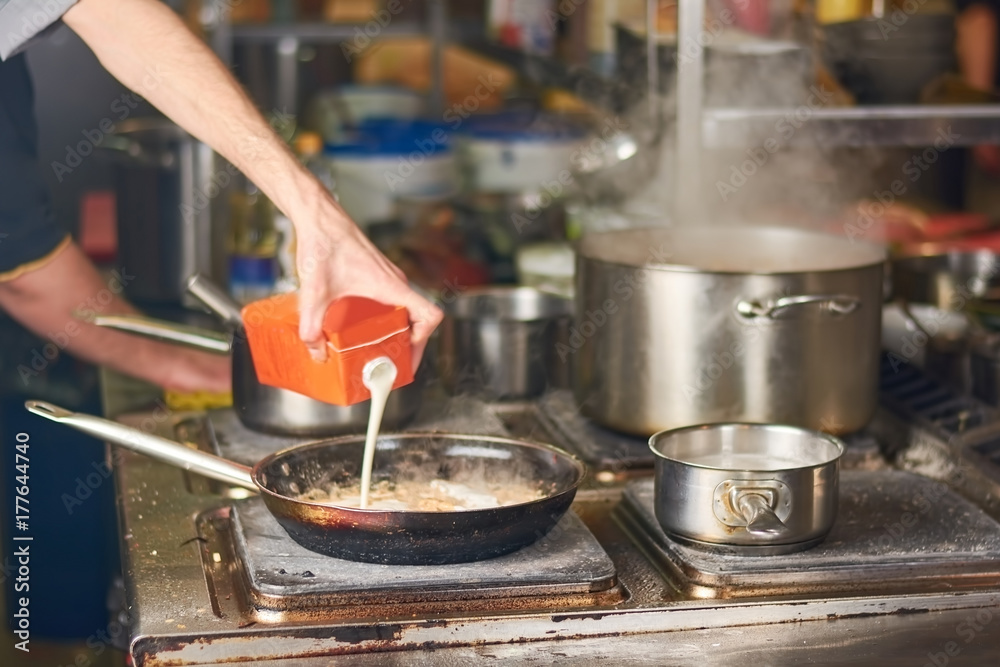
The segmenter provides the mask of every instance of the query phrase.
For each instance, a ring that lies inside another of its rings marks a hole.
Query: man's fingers
[[[327,357],[326,342],[322,329],[322,324],[327,304],[325,299],[319,298],[311,291],[303,289],[300,293],[300,320],[299,333],[300,337],[307,347],[314,361],[325,361]]]
[[[419,368],[422,358],[424,352],[428,343],[426,339],[420,342],[411,342],[412,346],[412,369],[415,374]]]

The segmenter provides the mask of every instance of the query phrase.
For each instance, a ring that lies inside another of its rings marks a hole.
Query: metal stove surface
[[[597,473],[624,473],[652,469],[654,462],[654,457],[648,445],[648,439],[613,431],[593,423],[582,414],[572,393],[565,390],[548,392],[540,400],[538,406],[539,419],[554,437],[556,443],[576,453]]]
[[[662,571],[690,595],[700,597],[731,597],[790,596],[806,592],[834,596],[853,595],[891,590],[931,592],[1000,586],[1000,524],[943,484],[899,470],[868,471],[850,470],[841,473],[838,517],[828,537],[816,547],[802,552],[776,556],[727,555],[683,545],[671,539],[661,528],[654,514],[654,486],[652,478],[629,483],[616,515]]]
[[[186,425],[192,432],[204,427],[205,433],[192,433],[188,438],[197,441],[207,441],[210,451],[246,465],[252,465],[269,454],[294,445],[322,440],[327,438],[302,438],[272,435],[251,430],[241,423],[231,408],[207,411],[204,425],[190,423]],[[448,398],[437,394],[432,394],[426,398],[423,406],[414,420],[405,430],[412,432],[433,432],[504,436],[509,435],[503,420],[492,405],[471,397]]]
[[[328,665],[335,655],[351,664],[476,663],[503,659],[557,661],[569,655],[575,664],[596,664],[654,657],[679,664],[730,664],[735,659],[760,659],[765,653],[770,664],[797,664],[811,655],[803,647],[826,649],[822,656],[844,655],[850,664],[924,664],[927,654],[941,652],[965,618],[1000,618],[1000,585],[987,582],[990,567],[977,560],[987,552],[996,559],[993,526],[971,511],[952,521],[985,545],[981,552],[972,541],[955,540],[955,555],[939,553],[933,559],[946,574],[972,561],[985,569],[947,578],[944,588],[909,573],[904,562],[882,569],[884,586],[874,580],[868,591],[803,586],[778,592],[764,585],[751,594],[734,586],[752,575],[704,561],[697,572],[668,570],[651,549],[650,537],[625,528],[623,493],[640,488],[623,485],[621,475],[594,479],[583,486],[572,509],[613,564],[616,584],[605,591],[488,597],[437,599],[432,586],[424,596],[394,592],[315,606],[308,594],[299,608],[283,593],[298,584],[280,577],[306,571],[268,560],[254,562],[252,575],[236,555],[250,502],[232,500],[243,493],[129,453],[116,454],[129,618],[133,619],[131,652],[138,665],[203,665],[247,660],[275,666]],[[995,519],[1000,518],[1000,487],[984,444],[1000,438],[1000,423],[983,423],[973,430],[947,435],[923,415],[894,399],[890,410],[880,410],[867,434],[851,439],[843,463],[846,482],[859,467],[889,473],[894,466],[916,470],[912,488],[924,488],[928,477],[936,477]],[[549,436],[541,403],[496,405],[467,400],[433,400],[426,402],[412,429],[462,431],[539,438],[580,453],[587,443]],[[165,424],[162,435],[180,437],[248,464],[294,441],[247,432],[225,411],[203,418]],[[1000,641],[992,631],[980,633],[961,651],[977,664],[1000,664]],[[875,507],[871,513],[901,522],[905,506],[898,501],[893,512]],[[776,566],[763,579],[794,578]],[[927,526],[918,506],[914,536]],[[951,495],[939,506],[963,508]],[[121,419],[141,424],[146,414]]]
[[[564,390],[556,390],[543,395],[532,413],[539,427],[534,432],[528,431],[524,435],[548,440],[579,456],[590,468],[597,480],[603,482],[621,481],[631,477],[648,475],[654,466],[655,458],[648,445],[648,438],[617,432],[593,423],[582,414],[571,392]],[[879,444],[872,434],[864,431],[843,437],[846,449],[844,457],[848,464],[857,467],[879,467],[884,465],[879,452]]]
[[[381,603],[391,598],[397,601],[474,599],[598,592],[612,588],[616,582],[614,564],[581,520],[571,511],[539,541],[516,552],[492,559],[462,564],[423,566],[393,566],[342,560],[311,552],[291,540],[258,497],[237,502],[229,515],[237,562],[242,570],[255,607],[280,610]]]

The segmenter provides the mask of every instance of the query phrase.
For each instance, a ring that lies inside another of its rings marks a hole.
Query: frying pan
[[[365,436],[347,436],[323,442],[303,444],[268,455],[251,468],[115,422],[69,411],[42,401],[27,401],[24,406],[31,412],[112,443],[202,475],[259,492],[270,512],[293,540],[309,550],[342,559],[396,565],[424,565],[466,562],[499,556],[527,546],[545,535],[570,507],[586,467],[571,455],[552,446],[497,437],[413,433],[379,436],[374,460],[373,481],[427,481],[440,478],[475,488],[477,481],[528,483],[543,493],[541,499],[494,508],[439,512],[353,508],[300,500],[296,497],[314,488],[327,488],[333,484],[348,484],[359,479]]]
[[[195,275],[188,280],[188,291],[205,305],[232,329],[232,334],[228,335],[138,316],[96,316],[88,320],[94,325],[185,345],[211,352],[232,352],[232,378],[233,408],[240,421],[251,430],[281,435],[308,436],[327,436],[362,432],[366,429],[370,410],[370,400],[347,406],[329,404],[292,391],[262,384],[258,379],[243,326],[239,305],[217,286],[200,275]],[[384,410],[383,423],[390,428],[402,426],[414,417],[421,404],[422,379],[419,375],[416,381],[392,391]]]

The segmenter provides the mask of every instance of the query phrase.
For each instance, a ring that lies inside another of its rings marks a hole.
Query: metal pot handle
[[[231,349],[229,336],[204,329],[135,315],[98,315],[84,316],[77,314],[78,319],[97,326],[140,335],[157,340],[182,344],[200,350],[219,353],[229,353]]]
[[[164,169],[174,169],[176,165],[176,158],[171,152],[155,153],[150,151],[137,141],[128,137],[117,135],[107,135],[95,147],[109,155],[114,156],[132,163],[136,163],[146,166]]]
[[[765,318],[772,319],[782,311],[795,307],[814,304],[820,304],[822,310],[836,316],[848,315],[861,307],[861,299],[857,297],[848,295],[792,295],[764,301],[741,299],[736,306],[737,313],[746,318]]]
[[[737,500],[737,508],[746,521],[746,529],[749,534],[761,536],[781,536],[790,530],[777,516],[766,499],[761,495],[754,493],[746,493],[739,496]]]
[[[756,479],[744,480],[730,479],[719,484],[713,493],[714,512],[719,521],[728,526],[735,528],[744,527],[749,534],[765,537],[773,537],[787,534],[790,530],[784,522],[790,515],[792,503],[792,492],[784,482],[774,479]]]
[[[227,324],[238,328],[243,326],[241,306],[233,299],[218,285],[200,274],[196,273],[187,280],[187,291]]]
[[[82,432],[183,469],[211,478],[252,490],[257,491],[250,468],[164,438],[135,429],[113,421],[70,411],[46,402],[30,400],[25,402],[26,409],[32,413],[71,427]]]

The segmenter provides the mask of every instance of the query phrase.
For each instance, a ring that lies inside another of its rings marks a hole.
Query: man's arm
[[[228,70],[170,9],[157,0],[82,0],[64,15],[64,20],[91,48],[108,71],[196,137],[213,147],[255,182],[294,223],[297,235],[297,266],[301,281],[301,336],[317,359],[326,355],[321,328],[323,314],[331,300],[349,293],[407,307],[412,324],[415,355],[418,359],[430,335],[443,316],[439,309],[408,288],[405,276],[374,247],[317,180],[298,161],[255,108]]]
[[[226,356],[196,351],[94,326],[75,319],[74,312],[91,310],[100,314],[135,314],[135,310],[119,296],[121,284],[106,284],[90,262],[75,244],[69,243],[59,249],[39,267],[0,283],[0,307],[37,334],[75,355],[167,388],[182,391],[204,390],[221,392],[230,390],[230,359]]]

